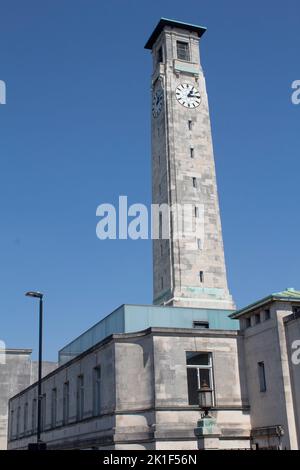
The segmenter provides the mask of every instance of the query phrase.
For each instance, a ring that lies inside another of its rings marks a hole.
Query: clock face
[[[162,109],[163,105],[163,92],[162,88],[157,88],[153,95],[152,104],[152,113],[154,118],[156,118],[160,113]]]
[[[199,106],[201,102],[201,97],[199,91],[192,84],[184,83],[186,84],[181,84],[177,86],[176,91],[176,97],[179,103],[183,105],[184,107],[189,108],[195,108]]]

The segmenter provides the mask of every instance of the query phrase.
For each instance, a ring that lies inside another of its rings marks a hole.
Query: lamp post
[[[39,341],[38,364],[38,400],[37,405],[38,403],[37,416],[37,443],[36,447],[31,445],[30,448],[34,448],[39,449],[44,447],[44,446],[41,440],[41,423],[42,413],[41,415],[42,409],[41,407],[42,403],[42,349],[43,327],[43,294],[39,292],[29,291],[24,295],[31,297],[39,299]]]
[[[203,417],[208,418],[212,418],[210,417],[209,412],[213,406],[213,392],[212,390],[205,381],[201,385],[200,389],[198,389],[198,397],[199,405],[200,409],[204,411]]]
[[[198,440],[198,449],[201,450],[207,449],[216,450],[220,448],[219,440],[221,432],[217,425],[215,417],[210,416],[209,412],[213,407],[213,391],[207,383],[206,381],[203,381],[198,391],[198,397],[199,407],[202,412],[201,418],[197,423],[197,428],[194,430]]]

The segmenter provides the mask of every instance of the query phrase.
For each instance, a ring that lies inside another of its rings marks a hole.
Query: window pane
[[[191,352],[187,352],[186,355],[187,361],[187,365],[200,365],[198,366],[205,365],[210,365],[209,354],[207,353]]]
[[[177,41],[177,56],[179,60],[183,60],[188,61],[190,60],[189,53],[189,47],[188,43],[179,41]]]
[[[205,329],[209,328],[209,323],[204,321],[194,321],[193,324],[193,328],[200,329]]]
[[[199,370],[200,380],[200,387],[202,387],[207,386],[211,388],[210,374],[210,370],[208,369],[201,369]]]
[[[187,371],[188,394],[188,396],[189,405],[198,405],[198,392],[197,394],[198,386],[197,369],[193,368],[188,368]]]
[[[258,365],[259,382],[260,386],[260,390],[261,392],[265,392],[266,390],[266,384],[265,369],[264,362],[259,362]]]

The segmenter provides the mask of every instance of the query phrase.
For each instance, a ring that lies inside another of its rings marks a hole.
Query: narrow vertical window
[[[24,433],[26,433],[28,429],[28,403],[25,403],[24,410]]]
[[[161,278],[161,289],[165,288],[164,287],[164,281],[162,276]]]
[[[177,41],[177,57],[179,60],[190,61],[189,45],[187,42]]]
[[[198,250],[202,250],[202,240],[201,239],[197,239],[197,246]]]
[[[37,426],[36,418],[37,408],[37,400],[34,398],[32,401],[32,423],[31,427],[33,432],[34,432]]]
[[[199,272],[200,283],[203,283],[204,281],[204,272],[202,271]]]
[[[57,415],[57,390],[55,387],[53,390],[52,388],[52,392],[51,409],[51,426],[52,428],[56,427]]]
[[[191,132],[192,128],[192,120],[190,120],[192,119],[188,120],[188,128]]]
[[[163,247],[161,242],[160,247],[160,256],[163,256]]]
[[[159,239],[163,238],[162,237],[162,214],[160,211],[159,216]]]
[[[260,323],[261,322],[260,313],[256,314],[255,315],[255,323],[256,325]]]
[[[20,429],[20,418],[21,410],[20,405],[17,409],[17,416],[16,431],[16,436],[19,437]]]
[[[197,181],[196,177],[193,177],[192,179],[193,187],[196,188],[197,188]]]
[[[270,309],[266,309],[264,312],[264,320],[266,321],[270,319],[271,318],[271,314]]]
[[[163,61],[163,53],[162,48],[161,46],[158,50],[157,55],[157,63],[162,63]]]
[[[69,419],[69,382],[65,382],[63,388],[63,424],[65,425],[68,423]]]
[[[190,149],[190,158],[194,158],[194,149],[192,146]]]
[[[77,377],[77,419],[78,421],[83,419],[84,413],[84,379],[83,375],[81,375]]]
[[[46,394],[44,394],[42,395],[41,406],[41,427],[44,432],[46,425]]]
[[[101,413],[101,367],[99,366],[95,368],[94,367],[93,376],[93,412],[94,416],[99,416]]]
[[[265,392],[266,390],[266,384],[265,369],[264,362],[259,362],[258,365],[258,374],[259,380],[260,392]]]
[[[161,163],[161,158],[159,154],[158,156],[158,164],[160,167]]]
[[[194,212],[195,218],[198,218],[199,216],[199,208],[196,206],[195,205]]]
[[[13,433],[14,419],[14,410],[11,410],[10,417],[10,427],[9,431],[10,439],[14,438],[13,437]]]

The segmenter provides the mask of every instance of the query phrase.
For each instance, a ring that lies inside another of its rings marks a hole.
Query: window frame
[[[33,434],[37,428],[37,398],[33,398],[32,400],[32,404],[31,421],[31,427]]]
[[[162,45],[160,45],[160,46],[157,50],[157,54],[156,56],[157,60],[157,64],[163,63],[164,62],[163,49]]]
[[[28,432],[28,402],[26,402],[24,406],[24,413],[23,417],[24,417],[23,423],[23,427],[24,435]]]
[[[93,368],[93,416],[99,416],[101,415],[102,405],[101,393],[102,375],[102,370],[101,365],[97,365],[97,366]]]
[[[202,321],[197,320],[193,321],[193,328],[196,329],[209,329],[209,322],[204,320]]]
[[[190,45],[188,41],[178,40],[176,42],[176,53],[177,59],[186,62],[191,62]],[[181,51],[180,49],[183,45],[185,48],[184,55],[183,53],[182,55],[184,47]]]
[[[70,386],[69,381],[65,381],[63,385],[63,425],[67,425],[69,421],[69,416],[70,396]]]
[[[259,387],[261,393],[265,393],[267,390],[267,386],[265,369],[265,365],[264,361],[259,361],[257,364],[258,369],[258,373]]]
[[[85,375],[81,374],[77,376],[77,396],[76,405],[77,409],[76,411],[77,421],[81,421],[83,419],[84,415],[84,376]]]
[[[188,373],[188,369],[197,369],[197,374],[198,390],[201,385],[201,381],[200,370],[209,370],[210,389],[212,390],[212,394],[213,408],[216,402],[215,395],[215,385],[214,376],[213,357],[213,353],[210,351],[186,351],[186,360],[187,382],[187,398],[189,406],[200,406],[197,404],[191,404],[189,396]],[[204,354],[208,356],[208,365],[187,364],[187,354],[190,353]]]
[[[58,388],[54,387],[51,392],[51,427],[54,428],[56,427],[57,423],[57,389]]]

